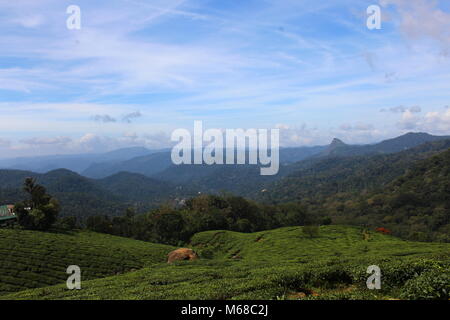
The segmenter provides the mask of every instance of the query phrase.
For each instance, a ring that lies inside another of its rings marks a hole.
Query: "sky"
[[[100,152],[131,146],[161,148],[170,146],[170,132],[181,127],[192,131],[194,120],[202,120],[205,128],[279,128],[282,146],[325,145],[336,137],[347,143],[372,143],[410,132],[426,132],[438,135],[450,135],[450,0],[342,0],[326,1],[304,0],[94,0],[0,0],[0,158],[37,155]],[[371,4],[381,7],[381,29],[369,30],[367,9]],[[81,14],[81,29],[68,29],[69,5],[79,6]]]

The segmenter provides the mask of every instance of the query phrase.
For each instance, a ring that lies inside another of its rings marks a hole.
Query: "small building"
[[[0,225],[8,224],[11,223],[15,222],[17,219],[16,215],[14,211],[14,205],[0,205]]]

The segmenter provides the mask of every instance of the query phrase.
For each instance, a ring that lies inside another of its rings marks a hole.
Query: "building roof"
[[[13,212],[14,205],[0,205],[0,217],[13,217],[15,216]]]
[[[14,220],[18,218],[15,216],[0,216],[0,222],[11,220]]]

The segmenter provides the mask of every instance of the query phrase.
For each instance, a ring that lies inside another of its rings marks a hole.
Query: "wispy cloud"
[[[46,136],[50,139],[66,136],[74,141],[67,143],[67,148],[80,149],[74,142],[89,133],[84,140],[111,146],[119,145],[97,137],[121,137],[124,142],[126,132],[133,132],[141,139],[161,133],[166,135],[174,128],[192,125],[192,121],[200,119],[215,127],[272,127],[279,123],[286,124],[285,145],[324,143],[337,134],[363,142],[401,133],[406,128],[423,128],[444,132],[446,122],[439,122],[435,127],[426,124],[439,120],[432,114],[449,101],[450,84],[449,15],[448,8],[439,1],[411,0],[382,0],[383,30],[370,31],[365,27],[366,9],[371,1],[342,0],[322,2],[315,1],[271,0],[256,2],[231,2],[227,4],[189,0],[112,0],[107,3],[84,0],[76,1],[82,11],[82,30],[66,29],[66,7],[72,3],[66,0],[18,1],[0,1],[2,16],[0,23],[0,111],[4,125],[0,129],[0,135],[15,145],[18,141]],[[393,113],[389,118],[380,109]]]
[[[134,112],[127,114],[122,117],[122,121],[126,122],[127,123],[131,123],[132,121],[133,120],[142,117],[142,115],[140,111],[135,111],[137,112]]]
[[[388,109],[381,109],[380,112],[384,112],[401,113],[409,112],[412,113],[420,113],[422,110],[420,106],[404,107],[406,106],[399,106],[395,107],[392,107]]]
[[[96,115],[92,117],[93,120],[98,122],[107,123],[112,123],[117,121],[117,120],[109,115],[105,114],[103,115]]]

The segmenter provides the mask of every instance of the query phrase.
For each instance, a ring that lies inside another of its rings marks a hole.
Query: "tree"
[[[19,226],[20,225],[26,229],[46,231],[55,223],[60,210],[60,206],[58,201],[46,192],[46,189],[42,186],[37,184],[34,178],[25,178],[23,190],[30,195],[30,199],[25,200],[16,204],[13,210],[17,213]]]
[[[154,216],[154,223],[153,230],[158,242],[175,245],[181,240],[185,240],[182,233],[185,227],[185,222],[183,218],[179,212],[175,211],[165,211],[168,209],[163,209]]]

